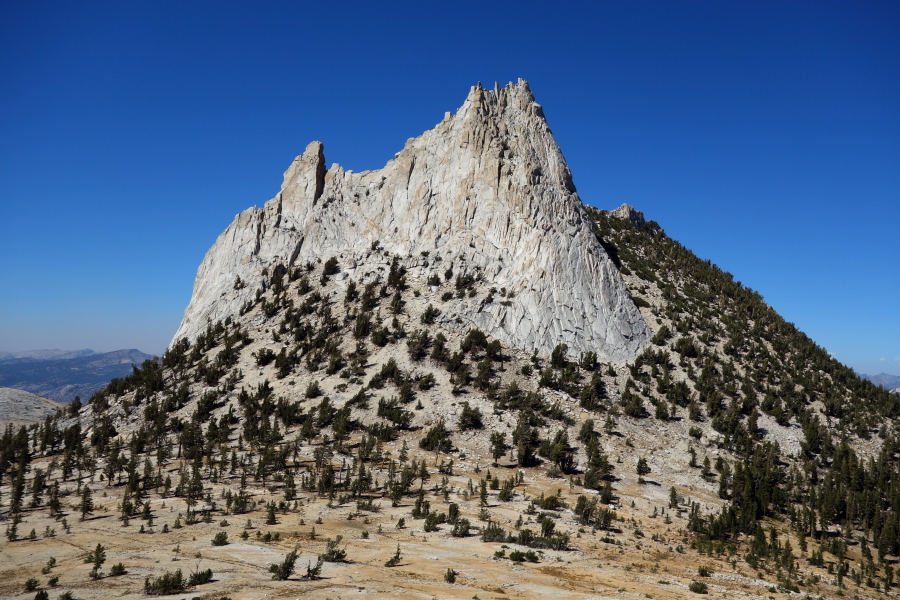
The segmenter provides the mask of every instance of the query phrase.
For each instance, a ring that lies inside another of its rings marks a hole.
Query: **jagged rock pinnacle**
[[[643,212],[637,210],[632,206],[625,203],[610,212],[610,215],[617,218],[627,220],[634,227],[640,229],[644,227],[646,223]]]
[[[547,354],[559,343],[567,344],[571,353],[593,349],[601,360],[620,361],[632,359],[648,341],[648,328],[624,286],[619,273],[595,237],[590,220],[574,186],[570,170],[526,81],[486,90],[474,85],[460,109],[420,136],[411,140],[380,170],[353,173],[335,165],[326,170],[322,143],[314,141],[287,169],[281,191],[261,209],[251,208],[238,215],[208,252],[197,273],[193,295],[175,338],[194,338],[212,321],[236,315],[263,281],[262,269],[279,264],[289,266],[336,255],[350,278],[362,277],[373,270],[373,244],[426,270],[480,273],[485,286],[508,290],[509,299],[490,303],[466,298],[447,301],[442,317],[448,322],[477,327],[513,347]],[[239,277],[245,286],[234,286]]]

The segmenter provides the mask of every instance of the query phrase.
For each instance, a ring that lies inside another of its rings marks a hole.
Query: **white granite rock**
[[[629,221],[632,226],[639,229],[643,228],[646,224],[643,212],[637,210],[630,205],[623,203],[622,205],[609,212],[611,216]]]
[[[443,318],[450,314],[512,346],[547,355],[558,343],[568,344],[571,355],[593,349],[601,360],[620,362],[633,358],[648,341],[648,328],[624,286],[621,276],[595,237],[589,217],[575,189],[568,166],[527,83],[522,81],[489,91],[475,85],[459,111],[419,137],[408,140],[404,148],[380,170],[352,173],[335,164],[326,170],[322,143],[313,141],[286,171],[281,191],[262,208],[243,211],[219,237],[198,270],[192,297],[175,337],[195,338],[208,322],[235,316],[263,281],[262,269],[280,263],[288,266],[338,255],[343,268],[353,268],[352,277],[371,271],[371,262],[388,260],[371,250],[373,244],[415,263],[423,251],[443,259],[427,267],[440,274],[452,265],[454,273],[481,271],[485,287],[505,288],[512,294],[508,306],[498,301],[482,306],[467,299],[446,303]],[[238,276],[245,285],[235,289]]]

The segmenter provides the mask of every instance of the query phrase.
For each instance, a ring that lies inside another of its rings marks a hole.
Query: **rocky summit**
[[[649,341],[648,327],[623,284],[620,274],[594,234],[592,223],[573,183],[572,174],[526,81],[520,81],[490,90],[474,85],[460,110],[446,117],[433,129],[410,141],[382,169],[355,173],[335,164],[326,170],[323,143],[313,141],[285,172],[281,191],[263,207],[244,210],[220,236],[199,267],[193,294],[175,338],[195,339],[211,323],[236,315],[265,283],[270,270],[339,257],[345,281],[370,277],[384,266],[384,252],[401,257],[402,265],[412,276],[453,273],[463,277],[475,277],[503,292],[504,301],[486,304],[483,298],[460,297],[444,307],[440,320],[463,331],[474,326],[512,347],[547,355],[561,342],[572,352],[594,351],[602,361],[622,362],[635,358]]]

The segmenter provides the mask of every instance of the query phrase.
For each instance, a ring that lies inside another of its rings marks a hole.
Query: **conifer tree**
[[[94,551],[89,554],[88,561],[93,563],[93,567],[90,573],[90,577],[93,579],[97,579],[101,577],[100,569],[105,561],[106,559],[106,554],[105,549],[99,542],[94,550]]]
[[[89,486],[85,485],[82,492],[81,501],[79,506],[81,513],[81,521],[85,520],[88,514],[93,514],[94,508],[94,504],[92,496],[92,492]]]
[[[650,473],[651,471],[649,466],[645,458],[641,457],[637,462],[636,471],[638,475],[642,477],[642,476]]]
[[[51,487],[50,494],[48,501],[48,507],[50,512],[50,516],[55,517],[61,513],[61,503],[59,495],[59,484],[58,480],[55,480],[53,486]]]
[[[504,432],[496,432],[491,433],[490,439],[491,449],[491,453],[494,460],[493,464],[496,468],[498,461],[506,452],[506,436]]]

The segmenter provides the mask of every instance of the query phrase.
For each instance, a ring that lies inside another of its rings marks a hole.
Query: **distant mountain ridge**
[[[883,373],[876,375],[869,375],[860,373],[859,376],[870,381],[883,388],[890,390],[900,387],[900,376]]]
[[[22,359],[34,359],[38,360],[53,359],[64,359],[75,358],[97,354],[95,350],[87,349],[68,351],[56,349],[41,349],[39,350],[31,350],[19,352],[0,352],[0,362],[9,360]]]
[[[125,349],[102,353],[86,349],[72,351],[50,350],[38,350],[16,353],[0,353],[0,385],[30,392],[60,402],[70,402],[78,395],[85,402],[93,393],[107,385],[113,379],[131,374],[133,364],[139,366],[152,356],[135,349]]]

